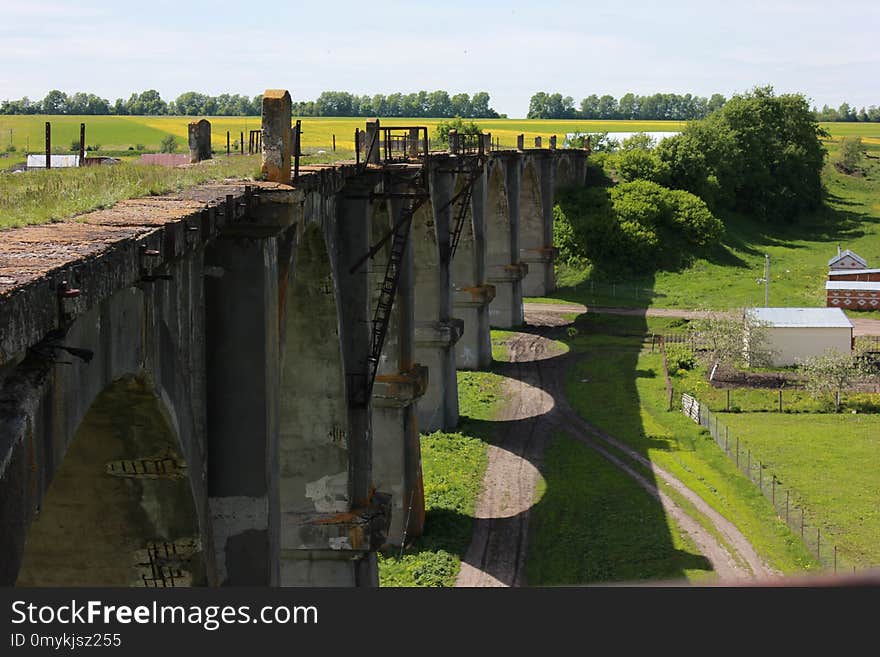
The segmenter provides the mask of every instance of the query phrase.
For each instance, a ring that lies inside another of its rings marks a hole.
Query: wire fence
[[[628,283],[606,282],[590,280],[575,284],[574,287],[579,296],[587,305],[608,306],[617,306],[621,305],[634,306],[646,306],[653,300],[666,297],[663,293],[658,292],[652,287],[648,287],[634,283]]]
[[[681,398],[681,412],[707,430],[721,450],[735,463],[736,467],[754,483],[773,506],[778,517],[786,522],[790,529],[801,538],[819,563],[824,567],[835,571],[854,570],[871,566],[850,555],[845,554],[831,537],[823,533],[820,521],[808,511],[800,495],[787,485],[754,454],[748,444],[721,422],[718,415],[690,394],[682,393]]]

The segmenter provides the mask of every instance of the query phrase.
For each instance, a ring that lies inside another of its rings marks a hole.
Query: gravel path
[[[721,580],[742,580],[772,576],[777,574],[766,565],[740,530],[714,510],[681,481],[620,441],[587,423],[569,405],[563,395],[565,366],[568,360],[545,334],[549,328],[567,323],[560,315],[573,312],[585,312],[566,304],[526,304],[526,319],[534,333],[518,333],[507,343],[512,362],[500,369],[508,378],[506,382],[508,401],[499,418],[498,440],[489,447],[489,461],[482,491],[477,501],[473,537],[461,566],[456,586],[520,586],[526,584],[523,569],[527,547],[529,510],[533,504],[542,456],[554,430],[561,429],[598,453],[629,476],[657,500],[709,561]],[[689,501],[693,509],[684,510],[657,482]],[[695,510],[703,524],[691,515]],[[708,531],[704,525],[713,526],[714,532]]]

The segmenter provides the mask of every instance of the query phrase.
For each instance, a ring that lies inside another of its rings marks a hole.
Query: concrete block
[[[211,148],[211,123],[204,118],[198,121],[189,123],[188,128],[188,139],[190,154],[190,162],[195,163],[212,158]]]
[[[270,182],[290,183],[291,177],[291,155],[292,151],[291,130],[291,99],[288,91],[271,89],[264,92],[262,103],[262,172]]]

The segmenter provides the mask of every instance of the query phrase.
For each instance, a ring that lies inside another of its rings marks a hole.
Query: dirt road
[[[589,313],[635,316],[665,317],[691,319],[705,317],[708,313],[699,311],[667,308],[634,308],[586,306],[572,303],[549,304],[539,303],[526,303],[524,306],[526,314],[535,313],[540,316],[548,315],[554,313]],[[880,320],[849,317],[854,326],[853,331],[854,336],[880,335]]]
[[[746,538],[735,526],[715,511],[681,481],[613,437],[595,428],[578,416],[565,400],[563,392],[564,371],[568,358],[561,355],[559,347],[545,335],[552,327],[566,324],[562,314],[573,312],[569,305],[528,304],[525,311],[530,333],[519,333],[507,344],[512,362],[500,370],[508,377],[507,390],[509,401],[499,421],[498,439],[489,449],[489,462],[482,491],[478,499],[472,540],[461,566],[456,586],[517,586],[526,584],[523,571],[528,537],[529,510],[533,504],[542,456],[554,430],[561,429],[594,450],[629,476],[657,500],[709,561],[719,577],[728,581],[773,575]],[[675,498],[685,498],[693,508],[685,511]]]

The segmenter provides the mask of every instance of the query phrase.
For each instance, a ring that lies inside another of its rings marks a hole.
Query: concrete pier
[[[302,168],[294,186],[290,169],[290,96],[285,90],[268,90],[263,99],[263,168],[269,180],[208,184],[159,197],[131,200],[57,224],[9,229],[0,241],[0,585],[223,586],[377,586],[377,550],[420,536],[425,520],[419,434],[458,426],[457,368],[480,369],[492,364],[488,325],[513,328],[523,323],[522,295],[552,291],[552,208],[557,188],[584,183],[587,151],[566,149],[490,151],[475,181],[454,258],[451,246],[458,213],[452,200],[468,179],[462,163],[471,153],[433,153],[424,161],[413,148],[420,132],[409,131],[411,162],[388,162],[377,149],[369,167],[352,163]],[[413,217],[390,321],[372,390],[367,386],[377,294],[389,255],[378,248],[366,266],[357,266],[412,201],[427,191],[430,198]],[[367,134],[380,134],[375,121]]]

